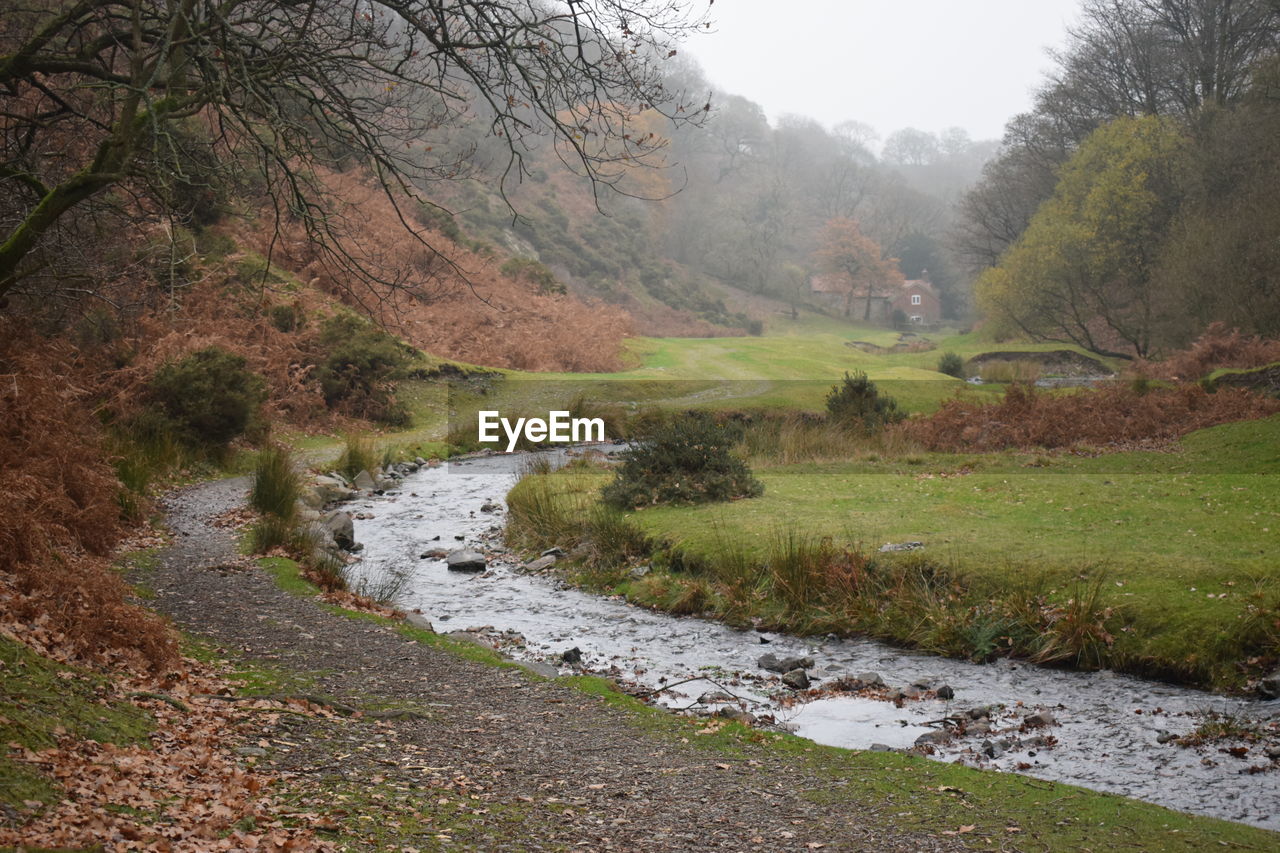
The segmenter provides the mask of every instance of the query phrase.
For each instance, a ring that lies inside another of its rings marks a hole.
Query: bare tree
[[[424,183],[458,175],[459,155],[439,157],[431,135],[448,122],[483,121],[509,154],[503,181],[523,174],[522,150],[530,134],[550,134],[562,159],[600,188],[614,184],[627,168],[653,154],[663,142],[651,132],[634,132],[633,119],[652,108],[678,122],[696,119],[707,105],[682,103],[665,90],[660,69],[674,40],[704,23],[689,0],[389,0],[27,0],[7,6],[0,28],[0,189],[0,298],[53,259],[49,237],[68,213],[112,187],[141,196],[172,199],[200,181],[192,164],[261,175],[280,215],[294,216],[348,273],[369,278],[375,272],[341,247],[340,230],[327,214],[319,173],[357,160],[368,168],[391,197],[413,196]]]

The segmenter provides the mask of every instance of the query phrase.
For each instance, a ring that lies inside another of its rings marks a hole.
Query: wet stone
[[[523,566],[523,570],[527,572],[536,573],[544,571],[556,565],[557,559],[555,555],[546,555],[532,561]]]
[[[810,685],[810,680],[804,669],[800,668],[796,668],[787,672],[782,675],[782,682],[787,686],[799,690],[808,689]]]
[[[449,553],[446,559],[447,568],[452,571],[477,572],[485,570],[487,566],[487,562],[483,554],[467,549],[459,549]]]
[[[781,657],[772,653],[768,653],[759,658],[758,663],[759,668],[778,673],[787,673],[796,669],[808,669],[814,667],[814,660],[807,656]]]
[[[945,700],[949,700],[953,699],[955,694],[953,689],[949,685],[943,684],[938,687],[935,692],[938,699]]]
[[[952,739],[952,735],[947,730],[937,730],[924,733],[915,739],[915,746],[930,745],[940,745],[949,743]]]
[[[1024,719],[1025,726],[1033,727],[1043,727],[1056,725],[1056,720],[1051,712],[1046,710],[1027,715]]]

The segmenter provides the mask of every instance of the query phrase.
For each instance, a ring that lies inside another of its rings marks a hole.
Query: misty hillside
[[[480,172],[467,180],[428,190],[440,209],[425,211],[424,220],[464,243],[518,259],[538,261],[572,291],[622,306],[635,316],[638,333],[660,335],[717,335],[759,328],[761,309],[743,311],[738,296],[744,292],[778,301],[771,308],[809,303],[809,278],[821,272],[818,254],[821,229],[831,218],[857,219],[885,257],[897,258],[907,279],[927,275],[941,291],[949,317],[961,319],[967,307],[966,284],[945,244],[956,200],[977,180],[996,143],[972,141],[960,128],[938,135],[907,128],[880,140],[872,129],[852,122],[830,131],[803,117],[786,116],[771,125],[758,105],[741,96],[713,91],[709,96],[710,110],[698,125],[670,132],[656,113],[641,117],[657,136],[657,150],[644,162],[619,167],[608,175],[609,186],[594,186],[565,169],[552,145],[539,145],[522,158],[523,172],[501,184],[502,152],[486,159],[482,145],[472,165]],[[670,76],[670,85],[695,93],[709,88],[692,65]]]

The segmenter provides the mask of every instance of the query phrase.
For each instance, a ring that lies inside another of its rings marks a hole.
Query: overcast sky
[[[1051,63],[1044,51],[1064,44],[1066,25],[1075,19],[1080,0],[717,0],[712,8],[713,32],[691,38],[683,48],[697,59],[713,86],[760,103],[773,121],[787,112],[813,117],[829,127],[851,118],[872,125],[882,136],[907,126],[933,131],[959,125],[976,139],[999,138],[1006,120],[1030,106],[1032,90]]]

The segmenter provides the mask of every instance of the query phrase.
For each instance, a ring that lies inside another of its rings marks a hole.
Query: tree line
[[[961,200],[950,244],[975,280],[976,303],[997,334],[1072,342],[1100,354],[1144,359],[1185,345],[1215,320],[1263,337],[1280,335],[1280,170],[1280,4],[1274,0],[1088,0],[1066,48],[1056,54],[1056,69],[1040,90],[1032,110],[1010,121],[998,155],[985,167],[981,181]]]

